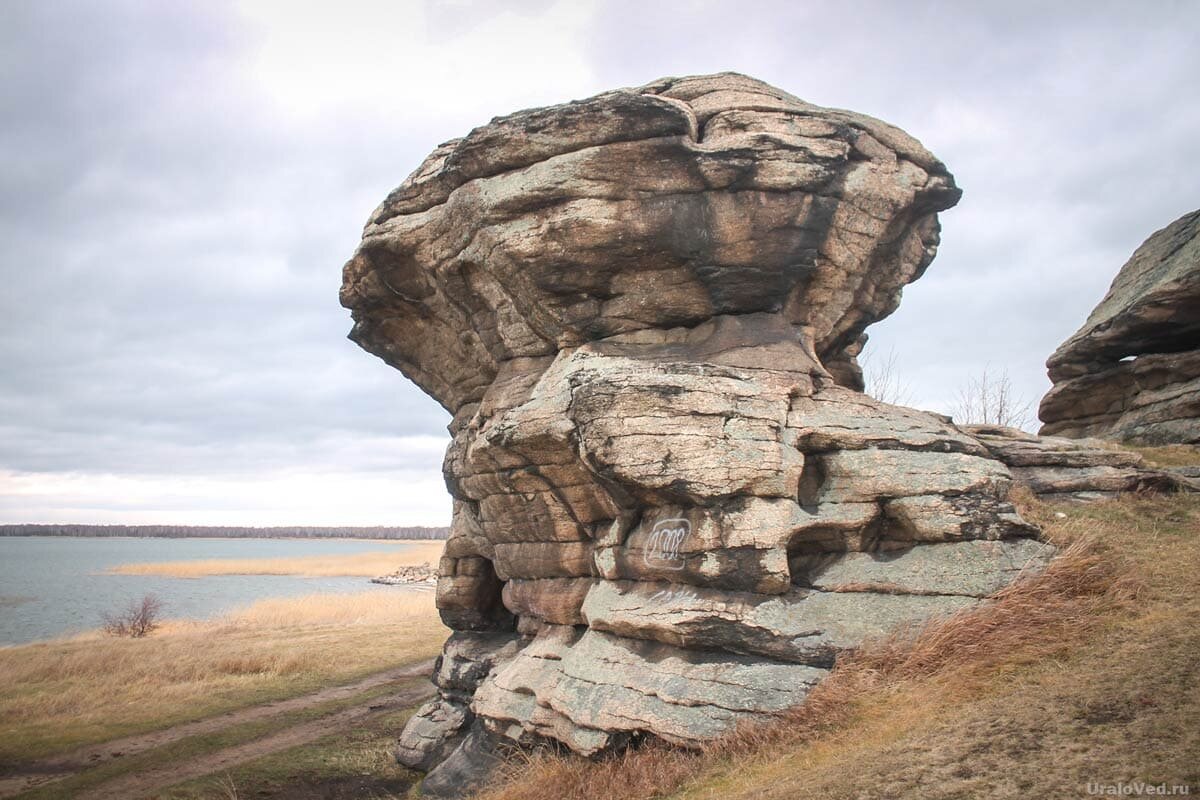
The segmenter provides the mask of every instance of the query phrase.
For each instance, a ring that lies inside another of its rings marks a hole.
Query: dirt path
[[[180,763],[170,763],[121,777],[90,790],[76,795],[76,800],[110,800],[114,798],[140,798],[159,789],[188,780],[224,771],[256,758],[309,743],[345,727],[373,713],[384,710],[407,707],[433,695],[433,685],[423,685],[403,690],[387,698],[385,706],[378,705],[382,698],[365,705],[355,707],[285,729],[261,739],[230,747]]]
[[[372,675],[356,683],[327,689],[294,698],[246,708],[148,733],[105,742],[20,767],[17,773],[0,777],[0,800],[75,775],[88,769],[197,735],[212,733],[237,725],[348,698],[386,684],[429,674],[434,661],[429,660]],[[245,743],[190,760],[185,764],[172,764],[120,778],[79,796],[83,798],[133,798],[170,784],[222,770],[257,757],[310,742],[371,713],[381,703],[411,705],[431,695],[433,687],[422,685],[283,730],[257,741]]]

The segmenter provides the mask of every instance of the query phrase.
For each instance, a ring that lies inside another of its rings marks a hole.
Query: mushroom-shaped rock
[[[405,763],[426,768],[441,759],[425,790],[445,793],[464,782],[463,766],[486,742],[553,740],[583,754],[599,753],[646,734],[689,747],[720,735],[741,720],[797,704],[842,650],[886,629],[974,603],[1050,553],[1006,500],[1012,474],[984,445],[938,416],[866,398],[856,359],[867,327],[896,309],[902,288],[930,265],[938,240],[937,212],[953,205],[960,195],[947,169],[908,134],[868,116],[814,106],[750,77],[723,74],[663,81],[500,118],[440,147],[375,211],[345,272],[342,299],[356,321],[350,338],[408,375],[454,414],[444,472],[454,503],[453,529],[440,566],[437,605],[453,630],[442,671],[470,644],[469,664],[452,683],[438,676],[440,695],[408,726],[398,751]]]
[[[505,116],[441,146],[370,216],[359,251],[346,267],[341,302],[355,311],[354,341],[400,369],[452,411],[480,400],[508,361],[552,356],[561,350],[623,334],[694,327],[715,317],[770,314],[793,329],[791,339],[847,386],[862,388],[855,360],[864,328],[895,310],[902,286],[918,277],[933,258],[938,239],[936,212],[954,205],[960,194],[946,168],[908,134],[869,117],[814,106],[740,74],[663,80],[639,89],[613,91],[587,100]]]

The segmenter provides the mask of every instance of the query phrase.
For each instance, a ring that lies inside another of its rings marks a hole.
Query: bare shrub
[[[957,405],[954,416],[958,423],[992,425],[1019,428],[1027,426],[1032,420],[1032,402],[1021,396],[1014,388],[1007,369],[995,373],[986,365],[978,376],[969,378],[959,388]]]
[[[240,800],[239,792],[236,784],[229,772],[225,772],[222,778],[215,780],[213,787],[215,791],[219,793],[218,797],[222,800]]]
[[[114,636],[136,638],[144,637],[160,626],[163,603],[157,595],[150,593],[145,595],[139,600],[132,601],[122,612],[107,612],[102,615],[102,627],[105,632]]]
[[[905,405],[911,402],[912,393],[909,387],[900,377],[897,355],[894,348],[889,350],[886,356],[871,353],[859,358],[863,370],[866,394],[878,401],[894,405]]]

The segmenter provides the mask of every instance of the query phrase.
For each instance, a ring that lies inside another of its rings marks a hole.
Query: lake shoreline
[[[54,523],[0,523],[0,537],[46,536],[51,537],[183,539],[204,538],[233,539],[340,539],[394,541],[414,541],[445,540],[449,535],[449,527],[441,526],[215,526],[193,525],[125,525]]]
[[[98,743],[221,715],[241,708],[258,707],[350,682],[436,656],[447,633],[438,616],[432,592],[398,591],[382,587],[348,595],[320,595],[258,601],[208,621],[168,620],[144,638],[115,637],[96,632],[0,648],[0,714],[7,722],[0,734],[0,760],[10,767]]]
[[[238,607],[265,600],[318,594],[341,595],[372,591],[385,595],[393,588],[371,584],[368,579],[392,572],[405,563],[437,560],[429,555],[443,546],[438,540],[406,540],[195,538],[175,539],[123,537],[0,537],[0,583],[11,602],[0,603],[0,645],[17,645],[75,636],[102,627],[104,613],[116,613],[151,593],[164,601],[164,618],[206,621]]]

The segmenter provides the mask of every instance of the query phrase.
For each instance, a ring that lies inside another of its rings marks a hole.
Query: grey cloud
[[[225,4],[24,3],[0,7],[0,236],[0,470],[229,475],[303,468],[436,475],[435,449],[407,446],[402,436],[445,436],[446,413],[397,374],[344,340],[350,318],[335,302],[340,270],[370,209],[438,142],[508,110],[483,92],[454,97],[438,110],[407,102],[406,87],[457,69],[488,69],[488,65],[430,64],[427,74],[370,75],[380,88],[375,101],[300,121],[279,113],[247,77],[246,58],[263,38]],[[1200,137],[1200,49],[1193,47],[1200,9],[1189,3],[726,3],[607,2],[599,5],[580,43],[594,71],[573,96],[668,75],[734,69],[760,77],[812,101],[871,113],[909,130],[947,162],[966,192],[961,205],[945,214],[942,253],[892,317],[871,330],[873,350],[895,349],[916,402],[947,409],[961,380],[985,362],[1009,370],[1021,391],[1035,400],[1047,386],[1042,363],[1057,344],[1079,326],[1131,251],[1151,232],[1196,206],[1193,148]],[[407,34],[451,37],[488,30],[494,5],[432,7],[425,32],[396,31],[398,48]],[[520,6],[531,25],[549,1]]]
[[[201,5],[91,4],[32,4],[7,7],[3,102],[21,113],[3,127],[0,173],[0,263],[6,287],[0,305],[5,321],[0,333],[0,468],[23,470],[222,474],[308,465],[314,469],[384,469],[438,466],[427,450],[411,456],[396,436],[443,435],[447,415],[406,381],[347,342],[348,314],[337,305],[338,271],[374,201],[399,179],[395,170],[374,174],[380,151],[405,151],[406,132],[376,130],[391,141],[366,147],[356,133],[340,140],[335,127],[291,130],[259,111],[232,71],[244,39],[227,8]],[[414,161],[425,143],[407,145]]]
[[[1200,84],[1200,51],[1194,46],[1200,8],[1187,3],[850,3],[701,4],[694,13],[644,4],[610,5],[593,44],[596,59],[631,82],[652,74],[728,68],[750,71],[814,102],[865,111],[899,125],[920,138],[949,165],[966,192],[959,207],[943,214],[943,247],[928,275],[910,288],[896,315],[871,330],[874,351],[894,349],[915,395],[928,404],[949,408],[963,379],[989,361],[994,369],[1007,368],[1022,392],[1034,402],[1048,386],[1042,362],[1083,321],[1121,265],[1146,236],[1198,204],[1191,167],[1200,130],[1200,111],[1193,101]]]

